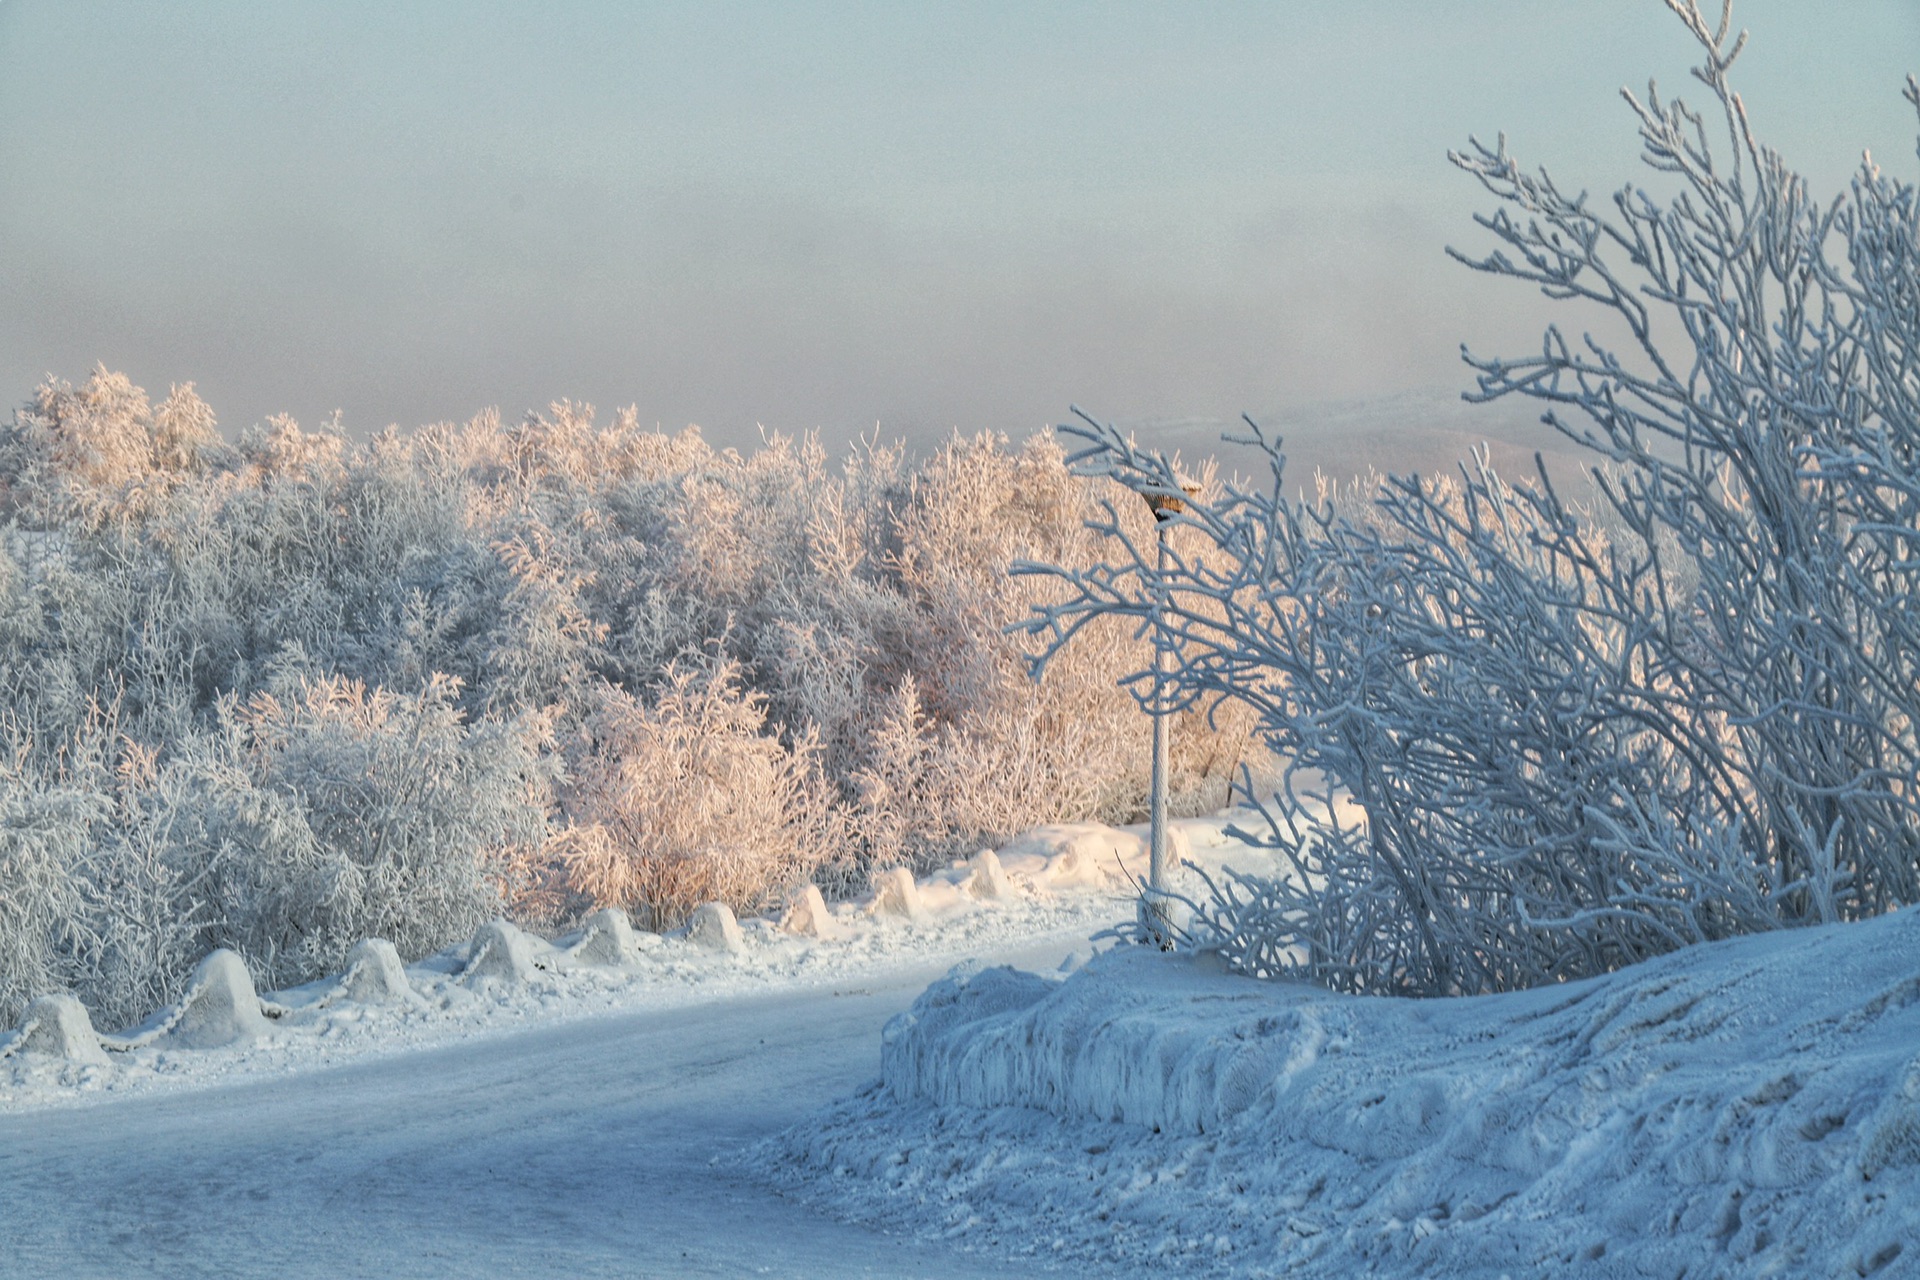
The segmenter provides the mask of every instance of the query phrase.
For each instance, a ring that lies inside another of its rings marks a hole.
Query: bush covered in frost
[[[214,947],[233,947],[270,986],[336,969],[359,937],[379,934],[416,956],[460,938],[501,910],[542,926],[615,903],[664,928],[713,897],[751,911],[812,876],[831,891],[891,865],[929,866],[1045,820],[1137,817],[1148,768],[1146,731],[1118,678],[1139,665],[1147,643],[1123,619],[1102,623],[1036,687],[1009,627],[1052,589],[1005,574],[1016,557],[1093,564],[1096,482],[1071,475],[1054,440],[957,439],[917,464],[890,448],[861,449],[836,468],[815,442],[775,439],[745,455],[565,402],[510,426],[493,415],[360,441],[278,417],[226,441],[189,385],[155,405],[124,377],[101,369],[79,388],[51,381],[0,432],[0,1021],[44,990],[76,990],[106,1026],[131,1021],[176,994],[194,962]],[[1183,716],[1176,735],[1176,789],[1190,806],[1215,806],[1246,747],[1249,718]]]
[[[564,791],[569,826],[555,839],[567,882],[589,901],[622,905],[657,927],[679,924],[696,906],[717,900],[763,908],[781,890],[809,877],[842,847],[841,817],[818,766],[819,748],[810,734],[790,744],[766,733],[765,697],[740,687],[737,661],[670,663],[650,704],[610,687],[584,730],[591,742]]]
[[[1537,356],[1470,360],[1481,400],[1516,394],[1543,402],[1546,421],[1597,455],[1595,510],[1569,507],[1545,476],[1513,484],[1477,459],[1451,479],[1392,478],[1367,493],[1285,497],[1282,452],[1271,444],[1273,488],[1191,503],[1181,531],[1210,558],[1177,554],[1165,568],[1135,540],[1103,567],[1028,566],[1073,594],[1031,621],[1056,650],[1089,618],[1157,619],[1156,642],[1175,651],[1180,691],[1231,695],[1256,711],[1267,743],[1297,766],[1271,817],[1294,874],[1278,880],[1231,877],[1201,909],[1195,935],[1253,973],[1299,973],[1343,988],[1436,994],[1490,991],[1595,974],[1696,940],[1867,916],[1920,897],[1920,195],[1867,162],[1844,195],[1826,206],[1754,134],[1726,75],[1746,36],[1708,23],[1692,0],[1668,0],[1705,52],[1698,74],[1715,110],[1630,95],[1648,165],[1664,177],[1666,198],[1629,186],[1605,208],[1519,167],[1500,143],[1454,156],[1500,203],[1480,224],[1499,246],[1469,266],[1531,283],[1601,322],[1578,344],[1551,328]],[[1165,462],[1088,423],[1084,467],[1167,493],[1178,481]],[[1337,791],[1356,802],[1364,822],[1340,824]]]

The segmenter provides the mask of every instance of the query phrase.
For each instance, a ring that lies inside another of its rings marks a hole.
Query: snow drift
[[[1920,1184],[1920,913],[1904,912],[1864,923],[1767,935],[1688,949],[1603,978],[1516,993],[1451,1001],[1357,997],[1227,975],[1205,962],[1128,948],[1108,952],[1062,983],[1006,969],[954,971],[888,1027],[880,1083],[777,1142],[786,1181],[846,1214],[1114,1265],[1174,1256],[1247,1275],[1520,1275],[1578,1268],[1594,1275],[1864,1275],[1914,1263]]]

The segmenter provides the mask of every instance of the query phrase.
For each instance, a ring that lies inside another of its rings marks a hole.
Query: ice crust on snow
[[[845,1216],[964,1239],[1046,1243],[1051,1258],[1116,1268],[1177,1259],[1180,1274],[1299,1275],[1895,1275],[1920,1260],[1920,911],[1696,947],[1595,980],[1500,996],[1422,1001],[1352,996],[1225,975],[1203,962],[1129,948],[1105,953],[1063,982],[1005,969],[963,970],[934,985],[886,1030],[881,1084],[784,1136],[770,1152],[795,1192]]]
[[[929,989],[910,1011],[893,1019],[883,1035],[882,1068],[887,1089],[900,1101],[926,1100],[959,1107],[1036,1106],[1152,1127],[1198,1133],[1209,1131],[1246,1108],[1259,1092],[1311,1065],[1328,1038],[1321,1016],[1310,1007],[1274,1012],[1259,990],[1207,998],[1210,1016],[1235,1003],[1254,1007],[1257,1034],[1221,1035],[1217,1016],[1176,1023],[1153,1015],[1162,1012],[1136,982],[1118,984],[1100,979],[1064,984],[1004,967],[951,976]],[[1127,1016],[1128,1005],[1145,1010],[1145,1016]],[[1150,966],[1138,976],[1150,979],[1159,973]]]

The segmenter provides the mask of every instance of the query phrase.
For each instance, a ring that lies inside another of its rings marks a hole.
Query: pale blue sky
[[[1685,88],[1690,45],[1657,0],[1346,0],[1342,4],[733,4],[0,0],[0,396],[18,403],[46,371],[77,380],[98,360],[155,389],[193,378],[231,430],[280,409],[311,423],[338,406],[354,430],[466,416],[489,404],[510,415],[567,395],[736,443],[767,427],[921,435],[957,426],[1025,433],[1080,402],[1119,419],[1220,416],[1464,382],[1457,346],[1531,347],[1544,310],[1517,288],[1473,278],[1441,249],[1478,244],[1469,216],[1487,202],[1444,158],[1470,134],[1506,130],[1518,155],[1601,192],[1639,174],[1621,85]],[[1754,32],[1741,75],[1758,129],[1827,191],[1844,181],[1864,145],[1901,174],[1915,175],[1914,120],[1898,89],[1920,62],[1920,0],[1745,0],[1735,18]]]

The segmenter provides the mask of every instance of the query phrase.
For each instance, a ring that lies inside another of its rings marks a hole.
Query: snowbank
[[[955,971],[887,1029],[881,1084],[783,1137],[773,1151],[795,1191],[847,1216],[941,1234],[988,1248],[1120,1267],[1179,1257],[1183,1275],[1211,1269],[1241,1275],[1850,1275],[1911,1273],[1920,1251],[1920,911],[1865,923],[1776,934],[1691,949],[1598,980],[1509,995],[1438,1002],[1359,998],[1224,975],[1203,963],[1130,948],[1104,954],[1062,983],[1008,970]]]

